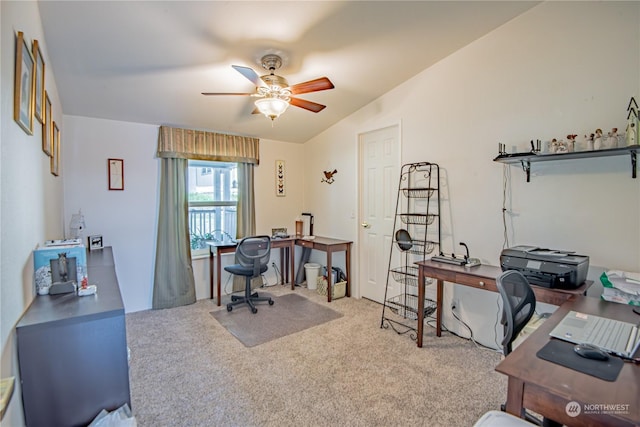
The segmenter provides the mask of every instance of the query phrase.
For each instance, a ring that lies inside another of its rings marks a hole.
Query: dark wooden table
[[[602,380],[539,358],[535,354],[551,339],[548,334],[564,317],[571,310],[625,321],[637,324],[640,320],[640,316],[634,313],[631,306],[607,302],[594,297],[575,296],[563,304],[540,326],[496,367],[496,371],[508,375],[508,391],[506,411],[520,417],[524,408],[569,426],[640,426],[640,365],[625,363],[616,381],[612,382]],[[567,414],[566,406],[578,404],[581,410],[577,416],[572,417]]]
[[[350,298],[350,270],[351,248],[352,242],[350,241],[318,236],[313,239],[296,239],[295,245],[326,252],[326,266],[328,274],[327,275],[327,301],[331,303],[332,276],[331,272],[332,264],[332,254],[335,252],[345,251],[346,277],[347,282],[346,287],[346,296]]]
[[[228,241],[217,242],[211,241],[206,242],[209,247],[209,267],[210,289],[210,299],[214,299],[214,294],[213,290],[214,284],[213,262],[214,256],[214,249],[216,254],[216,276],[217,306],[221,306],[221,274],[222,276],[221,254],[228,253],[235,253],[238,242]],[[295,269],[294,262],[294,250],[295,238],[285,238],[281,239],[271,239],[271,249],[281,249],[280,264],[282,285],[290,279],[291,289],[294,290],[295,286],[294,273]],[[288,250],[289,259],[283,256],[282,250]]]
[[[437,282],[436,334],[441,337],[442,323],[442,306],[444,281],[490,291],[497,292],[496,279],[502,272],[500,267],[488,265],[482,265],[471,268],[428,260],[416,262],[418,266],[418,322],[417,341],[418,347],[422,347],[424,320],[425,277],[435,278]],[[578,295],[583,295],[592,283],[588,281],[576,289],[553,289],[532,285],[537,301],[559,306],[573,296]]]

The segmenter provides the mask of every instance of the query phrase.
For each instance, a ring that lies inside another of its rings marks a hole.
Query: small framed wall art
[[[91,251],[104,248],[103,247],[103,239],[102,235],[92,235],[88,236],[88,249]]]
[[[120,159],[110,158],[108,161],[108,190],[124,190],[123,160],[124,159]]]
[[[15,70],[14,91],[14,119],[27,134],[33,135],[33,110],[34,104],[33,100],[34,92],[34,73],[35,63],[32,55],[24,38],[23,32],[18,32],[16,38]]]
[[[275,170],[276,174],[276,196],[281,197],[287,196],[286,195],[285,169],[285,160],[276,160]]]
[[[39,45],[38,40],[33,40],[32,47],[32,51],[35,63],[34,76],[34,114],[40,123],[44,123],[45,118],[44,116],[45,76],[45,65]]]
[[[51,173],[55,176],[59,176],[59,170],[60,148],[60,132],[57,124],[54,120],[52,123],[52,135],[51,133],[52,141],[52,145],[50,163],[50,167]]]
[[[44,119],[42,123],[42,148],[43,152],[49,156],[53,155],[52,154],[52,112],[52,106],[51,101],[47,92],[45,90],[45,101],[43,107]]]

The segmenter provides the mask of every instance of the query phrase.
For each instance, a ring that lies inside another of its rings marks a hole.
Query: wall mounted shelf
[[[514,164],[520,164],[526,173],[527,182],[530,182],[530,177],[531,163],[544,161],[567,160],[625,155],[630,155],[631,161],[631,166],[632,178],[636,178],[637,174],[637,152],[640,151],[640,145],[633,145],[625,147],[598,150],[574,152],[555,154],[540,154],[531,152],[507,154],[502,154],[493,159],[493,161],[511,165]]]

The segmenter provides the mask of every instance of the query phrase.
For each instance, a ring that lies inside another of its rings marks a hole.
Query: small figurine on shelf
[[[558,151],[559,143],[556,138],[553,138],[550,143],[549,146],[549,152],[551,153],[555,153]]]
[[[568,150],[569,152],[573,152],[575,151],[575,147],[576,139],[577,135],[575,134],[569,134],[571,135],[567,135],[568,143]]]
[[[608,133],[608,137],[606,143],[605,148],[617,148],[618,144],[618,128],[612,128],[612,131]]]
[[[585,135],[586,140],[587,144],[587,150],[591,151],[594,150],[594,139],[595,135],[596,134],[592,133],[589,135]]]
[[[636,123],[632,122],[630,122],[627,127],[626,140],[626,145],[629,146],[638,144],[637,137],[638,135]]]
[[[625,142],[627,146],[635,145],[638,144],[638,136],[639,138],[638,129],[638,124],[639,124],[637,112],[633,109],[630,108],[627,119],[626,138]]]
[[[566,141],[562,140],[561,139],[558,143],[558,146],[557,153],[567,153],[568,151],[568,145]]]
[[[595,133],[594,142],[594,148],[595,150],[599,150],[603,148],[603,138],[602,136],[603,134],[601,129],[596,129]]]

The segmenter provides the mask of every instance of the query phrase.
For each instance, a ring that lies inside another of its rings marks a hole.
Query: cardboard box
[[[66,254],[67,259],[75,258],[77,281],[78,285],[82,283],[83,279],[88,279],[87,274],[87,268],[86,249],[84,244],[73,244],[75,245],[44,246],[37,249],[33,252],[34,264],[34,281],[37,294],[42,295],[48,295],[52,282],[51,265],[50,260],[57,260],[62,253]]]

